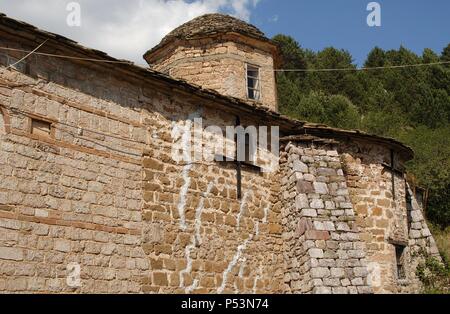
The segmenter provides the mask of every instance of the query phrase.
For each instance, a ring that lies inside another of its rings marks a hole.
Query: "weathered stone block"
[[[312,248],[310,249],[309,250],[309,256],[313,258],[323,258],[323,250],[321,249]]]
[[[345,276],[345,272],[343,268],[332,268],[330,269],[331,275],[331,277],[336,278],[344,278]]]
[[[41,209],[35,209],[35,215],[36,217],[40,217],[44,218],[48,217],[48,211]]]
[[[373,207],[371,211],[373,216],[382,216],[383,213],[383,209],[379,207]]]
[[[422,230],[422,234],[424,237],[428,237],[431,236],[431,233],[429,229],[427,228],[426,228]]]
[[[341,284],[343,287],[347,287],[347,286],[351,285],[351,283],[349,279],[345,278],[341,280]]]
[[[340,202],[339,204],[339,208],[346,209],[352,209],[353,207],[352,203],[348,202]]]
[[[149,223],[144,226],[143,233],[143,242],[146,243],[161,243],[163,239],[164,233],[164,231],[161,225],[157,223]]]
[[[359,278],[355,278],[351,280],[353,286],[360,286],[364,285],[364,282],[362,278],[358,277]]]
[[[319,267],[315,268],[312,268],[311,270],[311,274],[312,278],[325,278],[330,276],[330,271],[328,268],[324,267]]]
[[[417,239],[422,237],[422,234],[420,230],[410,230],[409,237],[413,239]]]
[[[305,208],[306,209],[302,209],[301,214],[301,216],[306,217],[317,217],[317,211],[315,209],[311,209]]]
[[[325,221],[324,223],[323,221],[324,230],[329,231],[335,231],[335,224],[333,222],[329,221]]]
[[[311,230],[313,227],[313,225],[310,219],[304,218],[303,218],[299,220],[295,233],[297,237],[302,236],[307,230]]]
[[[297,192],[303,194],[314,193],[314,191],[312,183],[307,181],[301,180],[297,182]]]
[[[320,176],[334,176],[336,175],[336,171],[334,169],[330,168],[318,168],[317,170],[317,174]]]
[[[332,292],[331,288],[330,287],[326,287],[322,286],[323,287],[315,287],[313,290],[313,294],[331,294]]]
[[[5,247],[0,247],[0,259],[7,260],[21,261],[25,258],[24,257],[23,249],[19,248]]]
[[[168,282],[167,275],[166,273],[156,272],[154,272],[153,275],[153,284],[156,286],[168,286]]]
[[[304,180],[308,182],[312,182],[316,181],[316,177],[314,175],[310,174],[304,174],[303,179],[304,177]]]
[[[164,170],[164,166],[160,161],[150,158],[144,158],[143,163],[144,168],[153,169],[153,170],[162,171]]]
[[[324,230],[324,227],[323,222],[319,221],[317,221],[317,220],[313,222],[314,228],[316,230]]]
[[[335,294],[348,294],[348,289],[345,287],[333,287],[332,289],[332,293]]]
[[[70,252],[71,246],[71,242],[66,240],[61,239],[57,239],[54,244],[54,248],[56,251],[65,252]]]
[[[350,231],[350,228],[347,223],[343,222],[337,222],[336,225],[336,229],[339,231]]]
[[[315,199],[310,202],[310,207],[314,209],[321,209],[325,207],[323,201],[320,199]]]
[[[309,206],[309,202],[307,196],[304,194],[298,194],[296,197],[295,201],[296,209],[299,210],[310,207]]]
[[[419,210],[414,210],[412,211],[411,212],[411,218],[413,222],[419,222],[423,220],[423,215],[421,211]]]
[[[373,292],[371,288],[372,287],[364,286],[358,286],[357,289],[359,294],[372,294]]]
[[[325,201],[325,207],[326,209],[331,210],[335,209],[335,203],[331,201]]]
[[[294,160],[293,165],[293,171],[305,173],[308,173],[308,166],[306,164],[299,160]]]
[[[319,194],[329,194],[329,191],[326,183],[320,182],[314,182],[313,185],[316,193]]]
[[[321,231],[313,230],[309,230],[305,232],[305,238],[308,240],[325,240],[325,241],[330,239],[330,235],[328,231]]]
[[[354,267],[353,270],[355,277],[365,277],[363,278],[367,277],[368,273],[367,268],[365,267]]]
[[[337,278],[325,278],[324,280],[323,278],[324,285],[332,287],[337,287],[341,285],[340,282],[341,281]]]

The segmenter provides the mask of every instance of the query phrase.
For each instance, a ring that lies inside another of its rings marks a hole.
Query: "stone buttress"
[[[317,149],[311,143],[289,142],[283,147],[281,155],[281,170],[284,175],[282,182],[283,191],[282,198],[283,208],[282,217],[285,245],[285,261],[287,265],[285,273],[285,280],[293,293],[371,293],[367,280],[366,253],[366,245],[360,238],[360,232],[355,222],[356,218],[341,165],[338,152],[332,147],[326,146]]]

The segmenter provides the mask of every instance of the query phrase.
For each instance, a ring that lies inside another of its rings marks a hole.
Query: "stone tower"
[[[207,14],[194,19],[180,26],[167,35],[159,44],[144,55],[145,59],[153,69],[201,86],[205,88],[215,90],[224,95],[231,96],[253,102],[257,102],[270,109],[277,111],[277,100],[274,68],[277,64],[279,59],[277,46],[273,43],[256,27],[230,16],[219,14]]]

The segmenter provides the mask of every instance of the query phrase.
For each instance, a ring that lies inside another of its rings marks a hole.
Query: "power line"
[[[444,62],[424,63],[419,64],[397,65],[381,67],[374,67],[352,68],[344,68],[322,69],[276,69],[273,71],[278,72],[327,72],[350,71],[367,71],[371,70],[390,69],[405,68],[420,67],[437,65],[450,64],[450,61],[442,61]]]
[[[14,51],[18,52],[29,53],[28,55],[18,62],[19,63],[29,56],[29,55],[33,54],[45,56],[58,58],[69,59],[84,61],[97,62],[109,63],[124,64],[133,64],[133,62],[129,61],[112,60],[98,59],[79,57],[65,55],[36,52],[37,48],[33,51],[31,51],[20,49],[5,47],[0,47],[0,50],[5,50]]]
[[[40,48],[49,40],[47,39],[39,45],[33,50],[31,51],[26,55],[22,58],[16,62],[8,66],[7,69],[15,67],[15,66],[23,61],[38,50]]]
[[[372,70],[393,69],[403,68],[422,67],[438,65],[450,64],[450,61],[443,61],[441,62],[426,63],[414,64],[400,65],[386,66],[374,67],[352,68],[339,68],[317,69],[275,69],[274,72],[321,72],[358,71],[368,71]],[[32,54],[58,58],[85,61],[104,63],[135,65],[130,61],[110,60],[79,57],[65,55],[37,52],[36,50],[40,48],[40,46],[32,51],[6,47],[0,47],[0,50],[4,50],[15,51],[29,54],[16,63],[20,63],[30,55]]]

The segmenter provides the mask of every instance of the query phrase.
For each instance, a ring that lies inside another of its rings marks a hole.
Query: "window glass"
[[[249,65],[247,65],[247,80],[248,98],[254,100],[259,100],[260,98],[260,77],[259,68]]]

